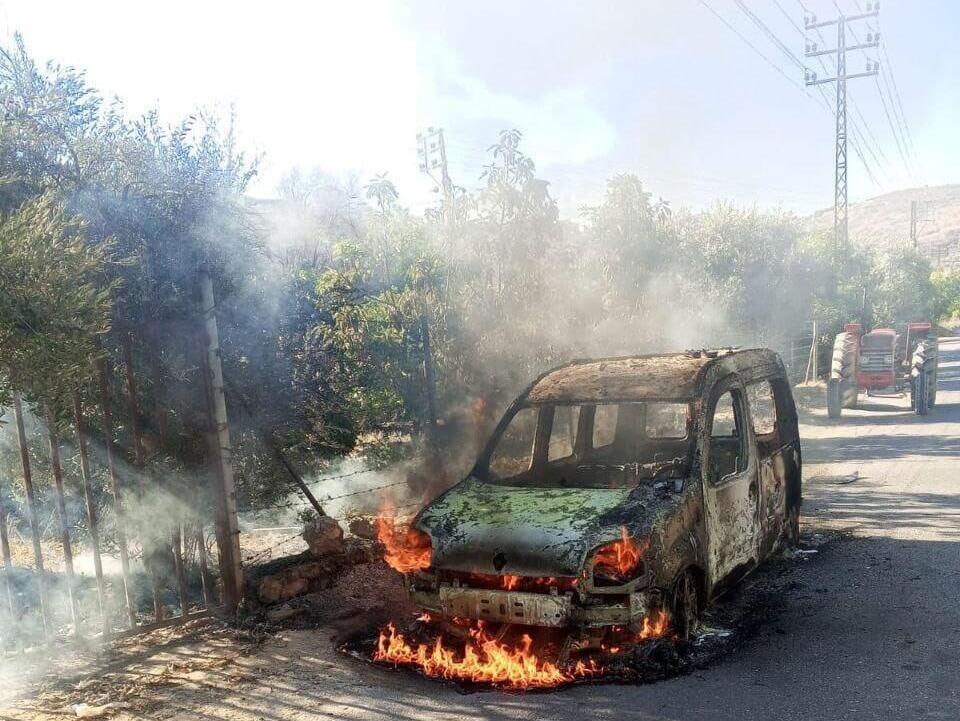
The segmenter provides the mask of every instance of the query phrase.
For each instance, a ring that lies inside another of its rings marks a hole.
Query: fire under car
[[[708,351],[577,361],[543,374],[511,404],[469,476],[434,500],[415,517],[407,537],[425,561],[405,574],[411,598],[419,607],[437,617],[567,629],[590,642],[612,628],[642,631],[651,618],[667,619],[676,637],[686,638],[695,626],[701,610],[775,551],[797,540],[801,494],[801,458],[796,409],[783,363],[774,351],[759,349]]]

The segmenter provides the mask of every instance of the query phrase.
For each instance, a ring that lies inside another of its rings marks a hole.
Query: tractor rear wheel
[[[929,408],[929,398],[928,377],[926,373],[922,372],[912,379],[911,390],[911,404],[914,411],[917,415],[927,415]]]
[[[831,379],[838,381],[840,401],[843,408],[857,408],[858,390],[856,375],[857,367],[857,337],[851,332],[842,332],[836,336],[831,361]]]
[[[938,357],[936,340],[924,340],[919,343],[915,349],[911,361],[911,404],[915,412],[919,415],[926,415],[929,409],[935,405],[936,399],[938,368]]]
[[[842,405],[840,391],[840,381],[830,378],[827,382],[827,403],[828,417],[832,419],[840,418],[842,413]]]

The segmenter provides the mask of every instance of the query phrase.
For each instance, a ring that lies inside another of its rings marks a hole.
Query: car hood
[[[543,488],[504,486],[481,482],[471,477],[451,489],[420,512],[415,522],[418,528],[429,533],[433,541],[433,568],[475,573],[535,576],[575,576],[579,574],[588,554],[600,545],[620,539],[623,526],[634,538],[649,536],[654,516],[660,517],[665,505],[675,505],[676,497],[657,493],[647,485],[622,489]]]

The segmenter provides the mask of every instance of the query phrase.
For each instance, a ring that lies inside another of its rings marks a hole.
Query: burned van
[[[411,597],[423,609],[441,617],[574,629],[590,633],[609,627],[640,627],[658,613],[680,638],[688,635],[703,607],[781,546],[796,542],[801,498],[801,454],[795,405],[783,364],[772,350],[707,351],[576,361],[540,376],[509,408],[469,476],[425,507],[409,529],[429,551],[429,565],[406,575]]]

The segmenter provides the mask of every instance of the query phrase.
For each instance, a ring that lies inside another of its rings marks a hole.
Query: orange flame
[[[530,592],[545,591],[554,586],[562,591],[573,590],[576,586],[577,578],[540,577],[532,576],[472,574],[467,573],[456,576],[468,585],[477,587],[511,591],[517,590]]]
[[[594,662],[579,662],[570,669],[564,669],[553,663],[541,659],[531,650],[532,638],[524,633],[518,646],[512,647],[499,642],[489,635],[479,622],[471,628],[462,653],[444,645],[444,639],[440,636],[431,644],[411,644],[391,623],[380,632],[374,660],[396,664],[417,666],[428,676],[452,680],[488,683],[514,689],[554,687],[584,677],[596,675],[602,671]]]
[[[389,566],[399,572],[405,574],[428,569],[432,559],[432,550],[430,536],[408,525],[398,525],[390,512],[385,510],[378,517],[376,522],[378,539],[385,549],[384,559]]]
[[[648,542],[641,547],[632,538],[625,527],[621,527],[621,539],[603,546],[596,552],[594,559],[594,567],[599,568],[618,579],[625,580],[629,579],[640,564],[643,555],[647,548]]]
[[[502,578],[502,588],[505,590],[514,590],[519,587],[521,581],[521,577],[516,575],[504,575]]]
[[[483,620],[453,619],[456,624],[468,630],[468,638],[457,640],[454,648],[440,635],[428,643],[411,642],[391,623],[381,630],[373,657],[374,661],[418,668],[427,676],[459,681],[486,683],[511,689],[548,688],[568,683],[580,678],[594,677],[604,673],[604,666],[593,658],[578,661],[568,668],[540,658],[534,650],[531,636],[523,634],[518,646],[510,646],[497,640],[487,631]],[[622,627],[612,627],[611,645],[601,644],[600,650],[610,655],[617,655],[630,649],[635,644],[665,636],[669,628],[669,616],[663,609],[650,612],[643,620],[641,630],[632,634]]]
[[[661,637],[666,634],[669,624],[669,616],[664,610],[658,609],[644,617],[642,627],[639,633],[636,637],[636,641],[642,641]]]

